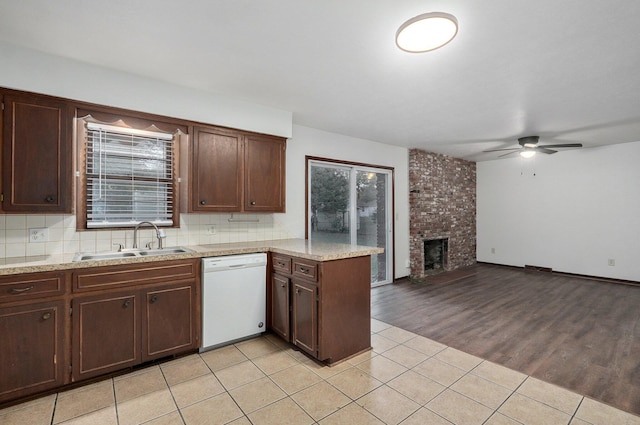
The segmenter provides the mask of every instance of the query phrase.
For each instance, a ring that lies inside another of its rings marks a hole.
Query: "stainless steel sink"
[[[92,254],[90,253],[77,253],[72,260],[74,262],[103,260],[125,258],[154,256],[167,255],[194,252],[186,247],[168,247],[161,249],[127,249],[120,251],[97,253]]]
[[[107,253],[85,254],[81,254],[78,259],[74,258],[74,261],[99,260],[108,259],[113,259],[130,257],[134,257],[137,255],[132,252],[109,252]]]
[[[151,256],[164,255],[184,253],[188,253],[193,251],[186,248],[180,247],[170,247],[168,248],[143,250],[139,251],[139,255],[144,256]]]

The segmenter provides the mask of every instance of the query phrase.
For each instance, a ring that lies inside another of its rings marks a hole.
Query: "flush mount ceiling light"
[[[430,12],[415,17],[407,21],[401,25],[396,34],[396,43],[399,48],[410,53],[418,53],[431,51],[439,48],[447,44],[456,36],[458,29],[458,23],[456,18],[452,15],[440,12]]]

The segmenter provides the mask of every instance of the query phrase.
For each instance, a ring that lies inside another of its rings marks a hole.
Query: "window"
[[[173,226],[176,219],[175,211],[174,150],[174,135],[169,133],[136,129],[86,121],[85,128],[83,197],[86,214],[86,229],[99,228],[130,227],[142,221],[150,221],[159,226]]]

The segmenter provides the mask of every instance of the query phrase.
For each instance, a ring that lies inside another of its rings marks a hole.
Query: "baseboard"
[[[529,271],[538,271],[551,273],[569,277],[573,277],[600,281],[610,283],[621,284],[635,286],[640,286],[640,281],[627,280],[623,279],[612,278],[588,275],[557,271],[545,267],[531,266],[526,265],[523,267],[499,264],[499,263],[482,262],[478,261],[477,264],[483,264],[502,267],[508,268],[519,269]]]

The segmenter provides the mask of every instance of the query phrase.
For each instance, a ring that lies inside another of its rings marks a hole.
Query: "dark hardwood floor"
[[[521,269],[483,264],[479,264],[468,269],[427,278],[426,283],[416,283],[404,278],[394,284],[372,288],[372,317],[469,353],[574,391],[640,416],[640,287],[550,273],[525,271]]]

